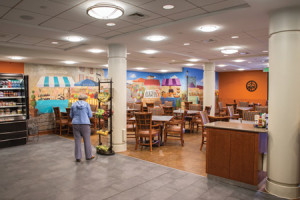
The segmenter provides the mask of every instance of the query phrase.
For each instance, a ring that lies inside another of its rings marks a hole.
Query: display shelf
[[[2,90],[24,90],[24,88],[0,88],[0,92]]]
[[[0,118],[7,117],[11,117],[22,116],[26,116],[26,114],[13,114],[9,115],[0,115]]]
[[[16,108],[25,107],[25,105],[14,105],[12,106],[0,106],[0,110],[2,108]]]
[[[25,98],[25,96],[13,96],[11,97],[0,97],[0,99],[14,99],[21,98]]]

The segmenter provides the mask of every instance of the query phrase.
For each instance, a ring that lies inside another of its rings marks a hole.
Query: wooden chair
[[[248,107],[249,106],[249,102],[239,102],[239,107]]]
[[[164,115],[167,116],[173,116],[173,106],[163,106]]]
[[[168,137],[171,137],[168,139],[174,140],[179,140],[181,141],[181,145],[184,146],[184,142],[185,124],[185,117],[187,113],[187,110],[185,110],[183,114],[181,119],[178,119],[172,120],[166,123],[164,134],[164,145],[167,143]]]
[[[98,108],[98,106],[96,105],[90,105],[91,109],[92,112],[96,112]]]
[[[155,107],[163,105],[162,104],[162,102],[160,101],[155,101],[154,104]]]
[[[200,111],[201,109],[201,105],[199,104],[189,104],[189,110],[193,110]]]
[[[185,108],[187,111],[189,109],[189,105],[193,103],[191,102],[184,102]]]
[[[158,143],[158,146],[160,146],[161,139],[160,136],[161,130],[160,125],[152,125],[152,113],[137,112],[135,113],[136,125],[136,145],[135,150],[137,150],[138,145],[145,146],[145,145],[150,146],[150,150],[152,153],[152,145]],[[157,135],[158,139],[153,144],[153,140]],[[149,141],[147,142],[146,138],[149,138]]]
[[[91,125],[90,125],[93,130],[93,133],[96,134],[98,128],[99,122],[99,120],[94,114],[92,118],[90,118],[90,121]],[[102,125],[104,125],[104,121],[102,118],[102,122],[100,118],[100,128],[102,123]]]
[[[259,115],[261,113],[258,111],[244,111],[243,114],[243,120],[250,121],[254,121],[255,119],[255,115]]]
[[[54,112],[55,116],[55,133],[57,133],[57,129],[59,128],[59,132],[61,136],[62,132],[62,130],[69,130],[67,129],[63,129],[62,127],[68,126],[68,119],[66,118],[62,118],[61,114],[60,109],[59,107],[53,107]]]
[[[173,102],[171,101],[165,101],[164,106],[172,106],[173,108]]]
[[[154,108],[154,103],[146,103],[147,109],[148,113],[149,112],[149,108]]]
[[[127,103],[127,108],[133,109],[134,103]]]
[[[237,113],[237,104],[235,103],[231,104],[226,104],[226,107],[231,106],[233,106],[234,110],[234,113]],[[226,108],[227,115],[229,115],[228,110],[228,108]],[[234,99],[234,101],[235,101],[235,100]]]
[[[204,110],[206,111],[209,116],[210,114],[210,113],[212,106],[205,106]]]
[[[133,117],[133,116],[132,112],[128,112],[127,115],[127,126],[126,124],[127,132],[127,138],[136,138],[135,134],[136,128],[135,121],[129,120],[129,119]]]
[[[207,134],[206,130],[204,126],[205,124],[209,123],[209,120],[207,111],[200,111],[201,122],[202,138],[200,149],[201,152],[203,147],[203,146],[206,142],[205,137],[206,139]]]
[[[234,110],[233,106],[227,106],[227,110],[228,114],[231,119],[238,119],[239,118],[239,114],[235,114],[234,111]]]
[[[163,108],[157,107],[152,107],[154,108],[149,108],[148,112],[152,113],[152,115],[160,116],[164,114],[164,112]]]
[[[255,111],[258,111],[260,113],[268,113],[268,106],[256,106],[255,109]]]
[[[70,113],[71,109],[70,108],[66,108],[68,123],[68,130],[67,134],[69,135],[70,132],[73,132],[72,127],[72,120],[70,116]]]
[[[218,102],[219,110],[219,116],[226,116],[226,106],[224,109],[223,104],[222,102]]]
[[[133,108],[139,111],[140,113],[142,110],[142,104],[140,103],[135,103],[133,106]]]

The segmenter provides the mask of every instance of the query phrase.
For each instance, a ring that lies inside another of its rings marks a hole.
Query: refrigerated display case
[[[26,144],[28,133],[27,123],[27,119],[29,119],[29,108],[28,85],[28,76],[21,74],[0,74],[0,148],[19,145]]]

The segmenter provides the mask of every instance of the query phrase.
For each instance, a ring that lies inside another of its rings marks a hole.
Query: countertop
[[[242,131],[249,132],[266,133],[269,131],[265,128],[258,128],[253,126],[255,125],[251,124],[242,123],[230,122],[224,122],[218,121],[216,122],[208,123],[204,125],[204,127],[211,128],[227,129],[232,130]]]

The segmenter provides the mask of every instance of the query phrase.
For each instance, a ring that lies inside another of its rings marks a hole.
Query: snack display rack
[[[24,76],[23,74],[0,74],[0,148],[18,145],[26,144],[28,132],[27,125],[27,119],[29,119],[28,82],[28,76]]]

